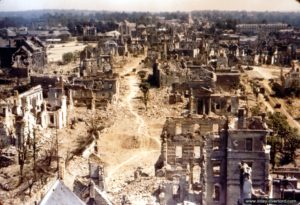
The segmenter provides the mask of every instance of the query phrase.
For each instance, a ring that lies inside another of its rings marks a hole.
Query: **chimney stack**
[[[59,163],[58,178],[62,180],[64,179],[65,166],[65,162],[64,158],[60,157],[59,156],[59,161],[58,159]]]
[[[189,112],[190,114],[194,114],[195,113],[194,106],[195,106],[194,103],[193,89],[191,87],[190,91],[189,96],[190,94],[189,99]]]
[[[244,108],[240,108],[239,110],[238,108],[238,129],[246,128],[245,127],[245,121],[246,123],[245,114],[245,110]]]
[[[64,77],[60,76],[60,87],[62,90],[62,95],[64,95],[64,83],[63,78]]]
[[[89,196],[91,199],[95,199],[95,184],[91,179],[90,183],[90,187],[88,188],[90,188],[89,192]]]

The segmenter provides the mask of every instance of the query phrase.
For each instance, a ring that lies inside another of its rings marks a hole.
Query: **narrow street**
[[[133,68],[138,68],[140,62],[143,58],[142,57],[132,59],[132,61],[123,67],[120,73],[120,92],[119,101],[114,105],[117,115],[115,118],[114,124],[103,133],[98,142],[99,148],[99,153],[105,164],[106,182],[108,193],[111,193],[112,198],[120,195],[125,184],[128,179],[133,179],[133,175],[135,170],[140,167],[146,172],[151,175],[154,175],[154,165],[160,154],[160,135],[154,135],[149,133],[149,126],[143,117],[143,113],[145,109],[141,99],[142,94],[140,91],[139,84],[140,80],[138,75],[134,72],[132,72]],[[144,204],[146,201],[144,202],[137,202],[136,204],[140,203]]]
[[[258,77],[263,78],[262,84],[269,99],[267,102],[262,95],[259,96],[261,101],[268,110],[269,111],[273,113],[274,112],[280,112],[285,116],[287,117],[287,120],[291,126],[292,127],[297,128],[300,133],[300,126],[299,122],[295,120],[287,110],[285,104],[284,99],[277,98],[272,96],[273,91],[269,84],[269,79],[279,78],[281,76],[278,76],[280,72],[279,70],[261,67],[257,66],[253,66],[253,70],[246,72],[249,74],[250,78],[254,79]],[[280,104],[281,106],[280,108],[274,109],[275,104]],[[275,70],[277,73],[277,75],[274,74]]]
[[[272,97],[272,90],[269,85],[265,80],[263,84],[266,92],[269,97],[269,102],[265,101],[266,104],[270,104],[269,105],[268,107],[272,108],[273,112],[275,111],[280,112],[285,116],[287,117],[287,121],[289,122],[290,126],[296,128],[300,133],[300,126],[299,122],[295,120],[287,110],[285,106],[285,104],[284,99],[276,98],[277,97]],[[274,109],[274,107],[276,104],[280,104],[282,106],[278,109]]]

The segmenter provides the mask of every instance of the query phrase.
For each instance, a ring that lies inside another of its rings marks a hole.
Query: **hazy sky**
[[[297,0],[0,0],[0,11],[15,11],[37,9],[77,9],[100,10],[127,11],[175,11],[179,10],[183,11],[200,10],[230,10],[275,11],[300,11],[300,4],[295,1]]]

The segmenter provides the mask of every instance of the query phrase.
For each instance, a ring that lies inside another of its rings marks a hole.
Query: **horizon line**
[[[245,10],[247,9],[242,10],[232,9],[233,10],[227,9],[229,10],[213,9],[209,9],[189,10],[174,10],[170,11],[166,10],[159,10],[153,11],[147,10],[149,11],[143,10],[104,10],[84,9],[68,9],[50,8],[46,8],[44,9],[33,9],[19,10],[15,10],[1,11],[0,9],[0,13],[19,12],[27,12],[46,11],[50,10],[59,11],[79,11],[98,12],[111,12],[134,13],[134,12],[141,13],[171,13],[176,12],[189,13],[193,12],[210,11],[230,12],[261,12],[280,13],[300,13],[300,11],[298,10]]]

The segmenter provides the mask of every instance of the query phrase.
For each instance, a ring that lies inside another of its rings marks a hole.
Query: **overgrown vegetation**
[[[270,155],[271,159],[271,163],[273,168],[277,165],[284,165],[293,162],[295,162],[295,152],[299,147],[300,149],[300,137],[297,129],[293,128],[289,125],[286,117],[282,114],[278,112],[276,112],[272,114],[269,114],[267,123],[270,129],[274,130],[273,131],[272,135],[268,138],[268,144],[271,145],[271,151]]]
[[[297,87],[300,87],[296,84],[292,84],[290,88],[283,89],[282,85],[278,84],[280,83],[275,82],[271,83],[272,90],[274,91],[275,96],[280,98],[289,97],[300,97],[300,89]]]
[[[65,64],[67,64],[73,61],[74,57],[74,54],[71,52],[67,52],[69,53],[64,53],[62,57],[64,65]]]
[[[252,107],[250,110],[252,114],[252,116],[259,116],[261,114],[261,110],[259,105],[255,105],[257,106]]]
[[[8,181],[0,181],[0,188],[6,191],[10,191],[15,190],[14,194],[20,196],[25,197],[25,195],[31,196],[33,188],[35,190],[42,188],[47,181],[48,177],[53,177],[58,168],[58,164],[53,160],[58,159],[57,154],[57,143],[54,136],[50,143],[50,148],[42,150],[38,142],[40,139],[41,133],[38,133],[34,128],[33,134],[33,138],[30,137],[29,133],[17,147],[17,161],[19,168],[19,174],[18,174],[12,170],[10,180]]]
[[[149,98],[149,96],[150,84],[147,82],[145,81],[141,83],[140,86],[139,86],[143,94],[143,101],[147,111],[147,106]]]
[[[141,79],[141,82],[139,86],[141,91],[142,91],[143,95],[143,98],[142,98],[147,111],[147,106],[149,98],[149,91],[151,86],[147,79],[146,80],[147,72],[142,70],[137,73]]]

